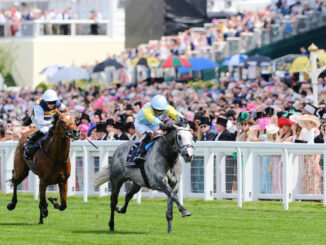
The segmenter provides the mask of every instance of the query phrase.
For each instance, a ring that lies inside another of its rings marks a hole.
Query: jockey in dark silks
[[[24,147],[24,158],[28,160],[32,160],[34,154],[47,137],[49,131],[52,126],[53,116],[56,112],[57,107],[61,111],[65,111],[66,107],[58,99],[57,93],[53,90],[49,89],[44,93],[43,98],[37,101],[33,108],[33,113],[31,118],[35,126],[37,127],[38,131],[28,136],[25,142]],[[34,143],[39,139],[41,140],[37,143]]]
[[[164,130],[165,126],[162,122],[167,115],[175,120],[183,120],[184,118],[182,114],[176,110],[173,106],[169,105],[165,97],[161,95],[157,95],[153,97],[151,102],[146,103],[138,113],[136,117],[135,124],[136,134],[138,138],[142,140],[138,151],[136,156],[134,160],[134,164],[129,165],[130,168],[135,167],[136,164],[141,163],[145,161],[144,157],[146,152],[145,145],[150,141],[152,136],[160,129]]]

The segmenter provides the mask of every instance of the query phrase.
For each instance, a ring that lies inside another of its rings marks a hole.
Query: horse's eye
[[[178,140],[181,140],[181,136],[179,134],[178,136]]]

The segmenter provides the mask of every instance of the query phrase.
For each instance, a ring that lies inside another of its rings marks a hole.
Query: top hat
[[[226,118],[218,117],[216,121],[216,124],[218,124],[225,127],[227,126],[227,122],[228,120]]]
[[[106,120],[106,125],[109,125],[114,126],[114,120],[110,118]]]
[[[210,121],[208,117],[202,117],[200,121],[200,124],[198,125],[204,125],[202,124],[209,125],[210,127],[210,124],[211,126]]]
[[[133,110],[132,105],[128,104],[127,105],[125,109],[126,110]]]
[[[125,124],[124,123],[120,121],[116,121],[113,126],[114,128],[119,129],[122,131],[126,130],[125,129]]]
[[[89,122],[90,122],[90,118],[88,114],[84,113],[82,113],[81,120],[84,119],[85,119]]]
[[[304,108],[303,110],[307,113],[311,115],[316,115],[318,108],[311,104],[307,103]]]
[[[102,123],[97,123],[96,126],[96,131],[99,132],[107,132],[106,129],[106,123],[104,122],[100,122]]]
[[[125,129],[127,131],[132,128],[135,129],[134,123],[132,122],[128,122],[127,124],[126,122]]]
[[[268,116],[273,116],[274,114],[274,108],[270,107],[266,107],[268,108],[265,108],[265,115]]]
[[[260,119],[258,118],[263,118],[265,116],[264,112],[260,111],[256,112],[254,119],[255,120]]]

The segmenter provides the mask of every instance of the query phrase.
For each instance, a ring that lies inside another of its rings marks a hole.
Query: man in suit
[[[216,133],[212,130],[210,129],[211,125],[210,121],[208,117],[202,117],[200,121],[200,129],[202,133],[202,136],[201,141],[214,141],[216,137]]]
[[[235,141],[235,139],[234,134],[230,133],[226,128],[227,124],[227,120],[225,117],[219,116],[216,121],[215,125],[215,129],[217,133],[217,136],[215,137],[215,141]]]
[[[128,136],[124,133],[125,126],[123,122],[118,121],[117,120],[114,124],[115,136],[114,135],[115,140],[129,140]]]

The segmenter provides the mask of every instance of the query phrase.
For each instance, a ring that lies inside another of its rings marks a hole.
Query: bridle
[[[175,140],[172,146],[171,144],[170,144],[164,134],[163,137],[164,141],[169,145],[172,150],[176,153],[183,155],[186,149],[189,148],[193,148],[195,147],[191,144],[180,145],[179,137],[178,136],[178,132],[181,131],[189,131],[190,133],[190,129],[185,128],[181,127],[179,127],[175,129],[176,131],[176,135]]]
[[[54,135],[58,136],[62,138],[67,138],[73,136],[69,131],[69,127],[74,124],[76,124],[76,122],[72,122],[67,125],[69,126],[63,126],[62,124],[61,117],[66,114],[68,113],[64,113],[60,114],[60,115],[58,119],[59,123],[58,121],[60,127],[63,128],[64,132],[64,134],[60,134],[56,133],[54,128],[56,127],[52,127],[52,128]]]

